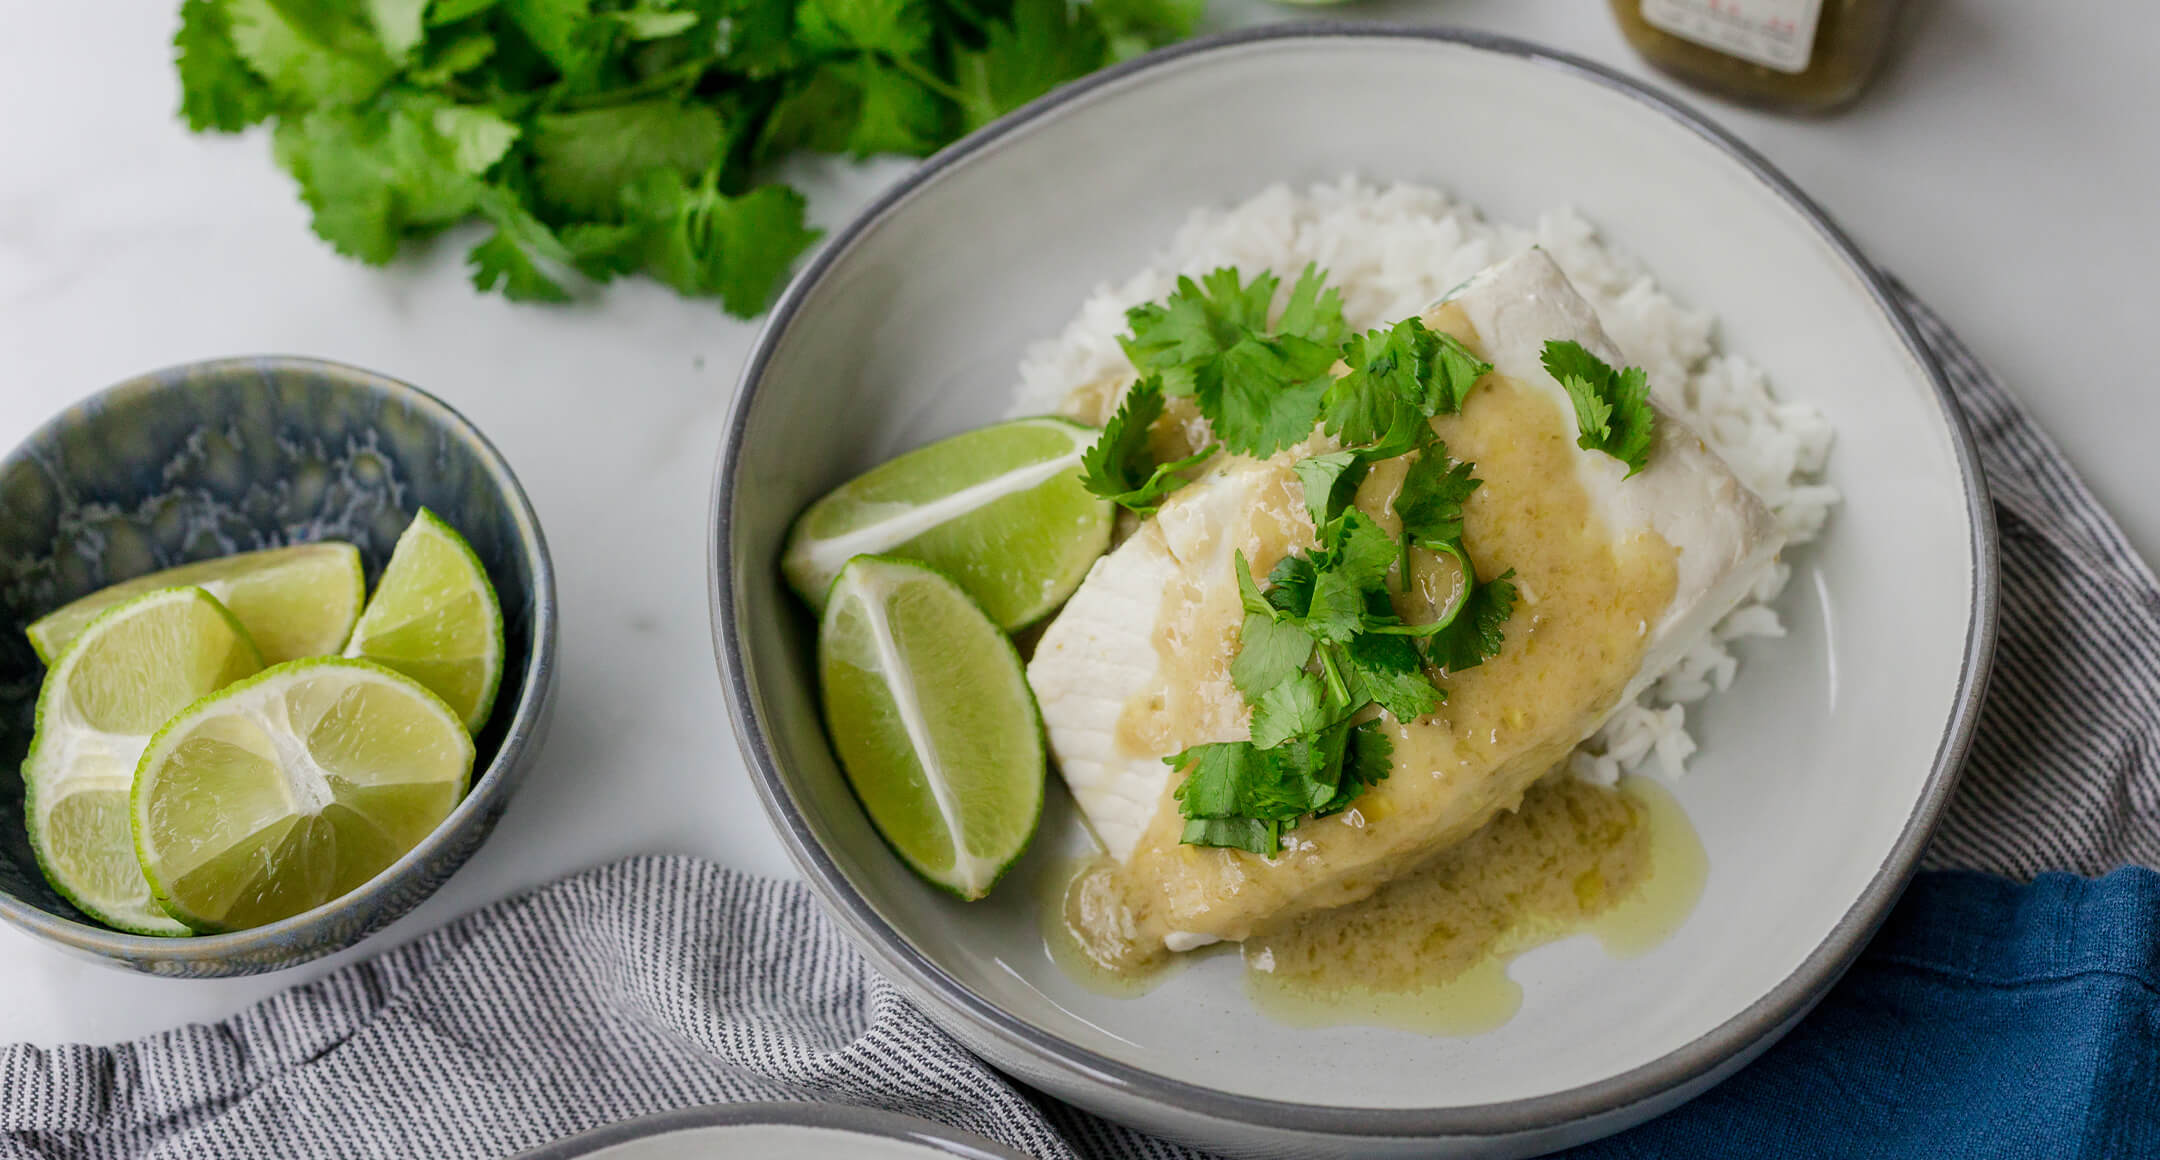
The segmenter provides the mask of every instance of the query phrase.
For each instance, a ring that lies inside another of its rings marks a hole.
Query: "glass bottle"
[[[1793,111],[1824,112],[1856,98],[1879,70],[1894,22],[1898,0],[1610,0],[1613,12],[1631,46],[1656,68],[1699,88],[1750,104]]]

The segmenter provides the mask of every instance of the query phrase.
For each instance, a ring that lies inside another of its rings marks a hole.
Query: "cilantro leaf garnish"
[[[1457,673],[1475,667],[1501,651],[1504,643],[1504,626],[1511,616],[1518,594],[1511,569],[1492,580],[1476,583],[1470,590],[1459,612],[1448,625],[1428,638],[1427,654],[1432,663],[1448,673]]]
[[[1367,789],[1388,778],[1391,772],[1393,744],[1377,719],[1357,725],[1347,732],[1345,756],[1336,794],[1330,801],[1315,811],[1315,816],[1327,816],[1344,811]]]
[[[266,118],[274,108],[271,93],[260,77],[248,68],[233,42],[224,7],[213,0],[186,0],[180,11],[181,23],[174,40],[176,66],[180,75],[182,93],[181,112],[192,130],[236,133]]]
[[[1175,461],[1157,462],[1149,445],[1149,429],[1165,410],[1160,380],[1152,376],[1130,387],[1101,436],[1082,455],[1083,485],[1093,494],[1106,498],[1144,516],[1152,514],[1169,494],[1191,481],[1179,473],[1199,465],[1215,453],[1213,445]]]
[[[1482,482],[1470,474],[1475,465],[1450,459],[1445,444],[1436,442],[1422,450],[1407,469],[1392,508],[1401,521],[1405,536],[1418,546],[1437,551],[1459,542],[1463,535],[1463,507]]]
[[[1627,465],[1629,478],[1644,468],[1654,441],[1655,412],[1651,406],[1646,372],[1636,366],[1617,371],[1575,341],[1547,341],[1540,360],[1547,371],[1567,392],[1573,404],[1579,428],[1578,447],[1605,452]]]
[[[1349,444],[1381,443],[1391,432],[1407,430],[1412,421],[1459,412],[1473,385],[1492,368],[1450,335],[1431,330],[1415,317],[1350,338],[1342,352],[1349,371],[1329,387],[1323,406],[1327,432]]]
[[[1269,315],[1280,281],[1265,271],[1246,282],[1235,268],[1217,269],[1197,282],[1182,276],[1175,291],[1164,302],[1143,304],[1128,312],[1129,333],[1120,340],[1132,364],[1144,375],[1158,375],[1167,395],[1191,396],[1223,445],[1234,452],[1262,457],[1309,435],[1323,394],[1327,391],[1343,328],[1339,295],[1324,286],[1324,274],[1309,265],[1293,286],[1281,319],[1270,327]]]
[[[1338,451],[1304,458],[1293,464],[1293,471],[1301,483],[1313,524],[1317,528],[1329,525],[1348,507],[1365,475],[1368,464],[1356,451]]]

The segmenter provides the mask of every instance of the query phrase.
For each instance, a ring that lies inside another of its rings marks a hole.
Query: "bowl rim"
[[[17,448],[57,433],[87,407],[154,395],[183,377],[266,378],[286,373],[314,374],[345,388],[376,392],[423,413],[476,448],[494,486],[508,499],[521,548],[533,577],[534,609],[530,651],[521,677],[520,694],[494,758],[470,780],[464,796],[450,814],[418,844],[359,888],[300,914],[262,926],[226,933],[171,937],[134,934],[68,918],[0,892],[0,918],[35,936],[124,965],[147,961],[216,965],[241,955],[285,948],[283,961],[255,964],[254,971],[280,970],[358,944],[381,926],[334,946],[308,947],[304,933],[376,894],[427,859],[494,796],[539,723],[550,692],[557,617],[554,570],[545,537],[529,499],[503,455],[472,422],[443,400],[411,383],[349,364],[307,356],[267,354],[224,357],[173,364],[136,375],[76,401],[34,429]]]
[[[514,1160],[574,1160],[620,1146],[704,1128],[769,1126],[796,1127],[837,1132],[860,1137],[909,1143],[966,1160],[1027,1160],[1022,1154],[991,1139],[918,1116],[890,1110],[850,1104],[786,1101],[762,1101],[703,1105],[657,1112],[600,1126],[520,1153]]]
[[[770,819],[796,865],[857,944],[884,968],[1007,1048],[1077,1082],[1211,1119],[1338,1137],[1500,1136],[1608,1116],[1720,1078],[1720,1069],[1762,1047],[1796,1023],[1850,967],[1904,890],[1948,802],[1973,734],[1992,662],[1997,613],[1998,549],[1992,506],[1968,426],[1955,404],[1946,375],[1880,271],[1830,216],[1759,152],[1687,104],[1609,66],[1518,38],[1466,29],[1367,21],[1327,21],[1242,28],[1178,43],[1067,84],[935,154],[868,205],[827,243],[787,288],[756,338],[740,378],[715,474],[709,583],[716,653],[737,739]],[[730,498],[751,407],[774,351],[811,292],[860,240],[939,175],[1027,131],[1039,119],[1111,86],[1259,44],[1302,40],[1419,41],[1511,57],[1588,82],[1664,116],[1748,171],[1815,231],[1858,279],[1928,381],[1952,441],[1967,505],[1972,566],[1964,656],[1956,694],[1919,799],[1881,867],[1820,944],[1777,986],[1708,1032],[1635,1068],[1561,1091],[1492,1103],[1433,1107],[1351,1108],[1253,1097],[1172,1078],[1055,1037],[981,998],[919,951],[857,892],[811,831],[768,746],[737,623]]]

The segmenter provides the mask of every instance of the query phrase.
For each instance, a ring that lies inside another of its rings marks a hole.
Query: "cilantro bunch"
[[[762,310],[818,232],[805,226],[802,194],[760,177],[792,153],[922,155],[1067,81],[1192,32],[1203,0],[588,0],[185,0],[175,44],[184,118],[195,131],[235,132],[273,121],[276,159],[297,180],[316,232],[343,254],[380,265],[407,242],[476,219],[493,229],[466,257],[474,286],[522,300],[563,301],[577,283],[641,272],[746,318]]]

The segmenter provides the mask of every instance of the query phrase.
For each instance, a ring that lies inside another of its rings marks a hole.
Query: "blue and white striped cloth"
[[[383,956],[282,995],[230,1019],[112,1047],[0,1048],[0,1157],[496,1157],[642,1113],[727,1100],[813,1100],[871,1105],[940,1120],[1054,1160],[1194,1156],[1017,1088],[942,1033],[856,955],[801,885],[757,879],[691,859],[645,857],[586,872],[488,908]],[[1907,301],[1946,367],[1976,436],[2001,521],[2004,608],[1994,680],[1962,785],[1927,859],[1930,867],[1981,869],[2024,880],[2051,868],[2096,875],[2125,862],[2160,866],[2160,586],[2046,437],[1936,317]],[[1669,1138],[1629,1134],[1596,1149],[1599,1155],[1674,1155]],[[1792,1054],[1784,1044],[1719,1093],[1726,1112],[1748,1077]],[[2070,1155],[2024,1138],[2015,1154]]]

